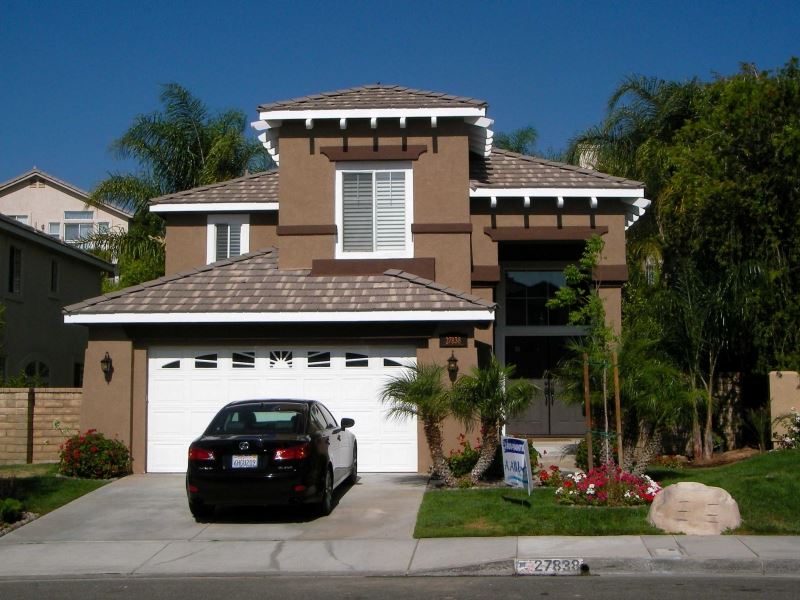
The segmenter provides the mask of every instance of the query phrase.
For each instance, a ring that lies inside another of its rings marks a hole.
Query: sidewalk
[[[0,546],[0,578],[95,575],[138,575],[142,576],[264,574],[405,575],[510,575],[514,573],[514,558],[583,558],[594,575],[642,573],[675,574],[800,575],[800,537],[734,536],[611,536],[607,537],[535,537],[412,539],[283,540],[279,541],[228,540],[114,541],[71,541],[6,543]]]

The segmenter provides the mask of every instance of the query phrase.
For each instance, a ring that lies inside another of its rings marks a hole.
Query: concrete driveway
[[[217,512],[214,522],[197,524],[189,513],[186,500],[183,475],[148,474],[130,476],[107,485],[1,538],[0,545],[26,543],[61,542],[179,541],[260,541],[378,539],[411,540],[416,517],[426,485],[426,478],[413,474],[389,474],[367,473],[360,475],[358,484],[351,486],[344,484],[337,489],[337,504],[331,516],[317,518],[307,507],[284,507],[260,509],[231,509]]]

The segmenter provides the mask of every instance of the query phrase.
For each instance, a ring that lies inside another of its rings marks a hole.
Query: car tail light
[[[200,490],[199,489],[197,486],[193,485],[189,485],[188,487],[188,491],[191,493],[196,493]]]
[[[304,443],[304,444],[292,446],[284,448],[280,448],[275,451],[274,460],[299,460],[307,457],[309,453],[309,443]]]
[[[296,484],[298,485],[294,485],[292,489],[296,492],[302,492],[306,490],[307,489],[305,485],[301,484]]]
[[[215,459],[214,452],[195,446],[191,446],[189,449],[188,456],[189,460],[206,461],[211,461]]]

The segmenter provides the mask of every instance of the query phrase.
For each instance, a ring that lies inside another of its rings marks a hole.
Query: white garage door
[[[380,403],[379,390],[388,377],[400,373],[404,366],[415,363],[414,347],[244,347],[151,347],[149,354],[148,385],[147,472],[185,472],[189,443],[200,435],[220,408],[232,400],[256,398],[292,398],[321,400],[337,418],[352,417],[356,423],[353,431],[357,439],[359,470],[367,472],[415,472],[417,468],[417,428],[415,420],[398,421],[386,418],[386,408]]]

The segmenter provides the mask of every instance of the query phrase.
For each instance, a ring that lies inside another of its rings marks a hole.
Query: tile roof
[[[487,108],[487,103],[482,100],[465,97],[460,97],[443,93],[408,88],[395,85],[373,84],[306,96],[259,105],[258,110],[264,112],[282,110],[331,110],[354,109],[420,108]]]
[[[26,224],[20,222],[8,216],[0,214],[0,230],[27,239],[65,255],[81,260],[109,273],[114,273],[114,265],[74,245],[68,243]]]
[[[450,311],[490,309],[495,305],[476,297],[403,271],[390,270],[378,275],[310,276],[310,270],[277,270],[277,250],[269,248],[148,282],[68,306],[63,310],[67,314],[227,313],[393,311]]]
[[[226,181],[199,187],[155,198],[149,201],[151,205],[162,204],[220,203],[249,202],[278,202],[278,170],[269,170],[232,179]]]
[[[494,148],[489,157],[483,157],[471,152],[469,170],[471,188],[620,188],[626,189],[643,188],[643,183],[614,176],[564,163],[556,162]]]

